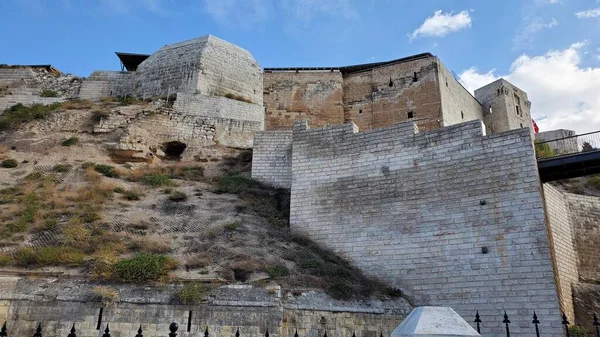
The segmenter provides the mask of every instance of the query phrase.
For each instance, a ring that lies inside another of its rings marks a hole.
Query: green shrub
[[[171,179],[168,175],[164,174],[149,174],[151,175],[147,175],[142,178],[142,182],[145,184],[155,188],[157,187],[170,186],[174,185],[173,181]]]
[[[86,162],[81,165],[82,170],[83,169],[87,169],[91,167],[94,167],[95,165],[95,163],[91,162]]]
[[[124,192],[123,197],[126,199],[132,201],[140,200],[140,195],[138,192],[131,190]]]
[[[224,229],[228,231],[236,231],[239,227],[239,222],[232,222],[224,225]]]
[[[589,333],[589,331],[583,327],[579,326],[569,326],[569,333],[571,337],[587,337]]]
[[[202,178],[204,174],[204,168],[202,167],[184,167],[180,175],[180,178],[185,180],[196,181],[200,181]]]
[[[20,103],[4,110],[4,113],[0,115],[0,131],[2,131],[17,127],[21,124],[35,120],[45,119],[54,111],[59,109],[62,105],[61,103],[54,103],[49,105],[37,104],[26,106]]]
[[[37,257],[36,253],[34,249],[30,247],[22,247],[15,252],[14,256],[14,260],[16,265],[25,267],[37,264]]]
[[[54,166],[53,169],[56,172],[61,172],[61,173],[70,171],[70,170],[72,166],[68,164],[58,164]]]
[[[44,178],[44,174],[40,172],[33,172],[29,174],[24,178],[24,179],[28,181],[33,181],[40,180]]]
[[[556,155],[555,151],[550,147],[549,143],[542,143],[536,140],[535,142],[534,140],[535,146],[536,159],[537,158],[546,158],[551,157]]]
[[[134,97],[130,96],[127,96],[119,98],[119,101],[118,101],[121,106],[125,106],[139,103],[144,102]]]
[[[123,194],[127,191],[125,189],[119,186],[118,186],[113,189],[113,192],[121,194]]]
[[[599,190],[600,190],[600,175],[596,175],[589,178],[586,183],[586,186],[592,188]]]
[[[59,246],[49,246],[47,247],[34,248],[28,247],[24,247],[17,250],[14,256],[15,265],[24,266],[22,267],[33,266],[64,265],[71,266],[77,266],[83,263],[86,255],[81,251],[74,248]]]
[[[227,193],[238,194],[252,188],[258,188],[265,187],[257,181],[247,177],[240,175],[234,175],[232,176],[226,176],[219,179],[217,186],[217,192],[222,193]]]
[[[64,140],[61,144],[61,145],[66,147],[78,144],[79,140],[77,137],[71,137],[69,138]]]
[[[154,254],[139,254],[132,258],[122,260],[114,264],[114,277],[121,282],[130,283],[142,283],[147,281],[158,280],[168,275],[168,272],[176,268],[177,262],[172,258],[164,255]]]
[[[207,292],[208,292],[209,288],[207,285],[197,282],[192,282],[186,284],[182,290],[177,293],[177,297],[182,304],[191,305],[198,304],[205,300]]]
[[[52,90],[43,90],[40,95],[42,97],[57,97],[59,96],[57,92]]]
[[[176,202],[181,202],[186,201],[188,197],[187,196],[184,192],[180,191],[175,191],[169,195],[169,200]]]
[[[1,166],[4,168],[14,168],[18,166],[18,162],[14,159],[6,159],[1,162]]]
[[[289,270],[284,264],[280,264],[272,267],[267,270],[268,275],[273,278],[278,277],[285,276],[289,275]]]
[[[101,110],[93,110],[92,113],[91,120],[96,123],[99,123],[100,121],[109,117],[109,113],[105,111]]]
[[[95,171],[102,174],[107,177],[118,177],[118,174],[116,170],[113,166],[102,164],[97,164],[95,165],[94,166],[94,171]]]
[[[0,205],[14,203],[17,199],[17,197],[20,192],[19,188],[14,187],[10,187],[10,188],[1,189],[0,192]]]
[[[6,266],[11,264],[14,262],[13,257],[7,254],[0,254],[0,266]]]

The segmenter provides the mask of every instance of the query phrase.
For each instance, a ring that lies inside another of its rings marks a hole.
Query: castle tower
[[[479,89],[475,90],[475,98],[482,104],[483,110],[483,121],[486,126],[488,134],[492,134],[526,127],[530,128],[533,137],[533,130],[532,119],[530,113],[531,102],[529,101],[526,93],[509,82],[503,79],[499,79]]]

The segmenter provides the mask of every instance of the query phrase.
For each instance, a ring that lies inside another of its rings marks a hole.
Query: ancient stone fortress
[[[104,120],[94,127],[94,132],[123,131],[115,147],[148,152],[174,140],[186,144],[189,155],[215,145],[253,149],[252,177],[264,183],[291,190],[291,230],[301,233],[353,262],[369,275],[376,276],[403,291],[415,305],[449,305],[469,321],[477,309],[483,317],[494,317],[505,311],[511,316],[513,333],[529,331],[532,311],[554,323],[542,332],[546,335],[561,336],[559,317],[563,310],[572,321],[576,310],[572,293],[587,294],[579,283],[580,278],[600,280],[600,264],[588,255],[599,253],[598,204],[594,197],[577,197],[540,183],[534,152],[529,100],[523,90],[502,79],[476,90],[473,97],[435,56],[426,53],[387,62],[332,68],[260,68],[249,52],[211,35],[163,47],[152,55],[117,53],[123,64],[123,71],[97,71],[58,99],[73,97],[98,101],[108,96],[133,96],[171,106],[158,113]],[[0,76],[12,102],[35,103],[15,96],[13,88],[41,88],[24,79],[34,70],[30,67],[9,68],[0,68]],[[505,333],[499,320],[484,325],[483,334],[499,335]]]

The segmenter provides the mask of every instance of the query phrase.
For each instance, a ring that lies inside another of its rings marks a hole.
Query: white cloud
[[[600,17],[600,8],[595,8],[597,9],[592,9],[575,13],[575,15],[579,18],[591,18]]]
[[[452,32],[458,31],[465,28],[471,27],[472,20],[469,12],[465,10],[453,15],[454,12],[444,13],[440,10],[434,12],[433,16],[426,18],[422,25],[410,34],[409,35],[410,41],[420,36],[431,36],[442,37]]]
[[[290,14],[298,19],[306,21],[310,21],[314,16],[325,15],[332,17],[340,17],[344,19],[351,20],[358,19],[359,15],[357,10],[350,2],[350,0],[282,0],[281,3],[283,8]]]
[[[524,28],[520,29],[520,33],[515,37],[514,42],[514,48],[517,49],[530,46],[534,43],[535,37],[537,33],[544,29],[548,29],[558,25],[557,19],[553,18],[549,22],[545,22],[540,18],[533,18],[529,17],[524,19]]]
[[[499,76],[495,75],[493,70],[486,73],[479,73],[476,68],[470,68],[461,73],[460,77],[471,89],[478,88],[498,78],[502,77],[509,81],[528,93],[529,99],[532,103],[532,114],[542,131],[562,128],[575,130],[579,133],[594,131],[600,128],[600,71],[600,67],[582,67],[581,58],[586,42],[578,42],[562,50],[552,50],[543,55],[537,56],[522,55],[513,62],[507,75]]]

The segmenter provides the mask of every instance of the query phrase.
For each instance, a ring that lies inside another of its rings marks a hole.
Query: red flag
[[[534,133],[537,133],[535,134],[539,133],[539,128],[534,120],[532,118],[533,129],[534,127]]]

